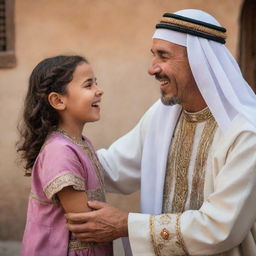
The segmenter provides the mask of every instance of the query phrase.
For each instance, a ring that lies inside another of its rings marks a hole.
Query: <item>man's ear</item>
[[[66,106],[64,99],[63,101],[63,96],[58,93],[54,92],[51,92],[48,96],[48,100],[50,105],[55,109],[58,110],[65,110]]]

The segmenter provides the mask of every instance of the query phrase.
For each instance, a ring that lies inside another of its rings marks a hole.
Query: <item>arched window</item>
[[[14,0],[0,0],[0,68],[3,68],[14,67],[16,63],[15,57],[14,46]]]
[[[245,78],[251,86],[256,93],[256,0],[245,0],[242,7],[240,19],[240,44],[239,61],[240,67]]]

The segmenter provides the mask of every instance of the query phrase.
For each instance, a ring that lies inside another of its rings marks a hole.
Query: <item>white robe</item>
[[[170,214],[170,221],[161,215],[163,190],[168,149],[171,142],[171,136],[177,121],[180,107],[165,107],[158,101],[143,117],[134,129],[111,145],[109,149],[98,151],[99,158],[107,172],[106,179],[107,191],[126,193],[132,193],[141,187],[141,210],[143,214],[130,213],[128,221],[129,237],[134,256],[155,255],[154,247],[152,243],[152,235],[154,235],[155,241],[161,243],[160,255],[185,255],[184,246],[190,255],[212,255],[216,254],[228,256],[252,256],[256,254],[254,223],[256,218],[256,129],[241,116],[237,116],[224,134],[220,129],[217,129],[212,146],[213,150],[211,162],[211,168],[207,169],[205,176],[204,195],[205,200],[200,210],[187,210],[181,216]],[[162,239],[161,233],[164,228],[168,230],[169,236],[167,240]],[[150,214],[155,214],[154,220],[150,219]]]

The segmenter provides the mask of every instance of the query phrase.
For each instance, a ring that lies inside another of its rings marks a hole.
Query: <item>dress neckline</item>
[[[77,136],[72,135],[64,130],[59,128],[57,128],[56,131],[60,133],[65,137],[69,139],[73,142],[78,145],[83,146],[85,145],[85,141],[84,137],[80,138],[76,137]]]

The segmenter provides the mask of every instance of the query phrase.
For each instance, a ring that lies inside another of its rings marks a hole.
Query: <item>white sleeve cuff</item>
[[[152,215],[146,214],[130,213],[128,217],[128,228],[129,238],[133,255],[134,256],[153,256],[158,255],[165,256],[174,255],[178,256],[189,255],[185,246],[182,235],[180,229],[180,218],[181,214],[172,214]]]
[[[130,243],[133,255],[134,256],[155,256],[155,255],[151,241],[150,232],[150,216],[149,214],[129,213],[128,220],[128,230]]]

